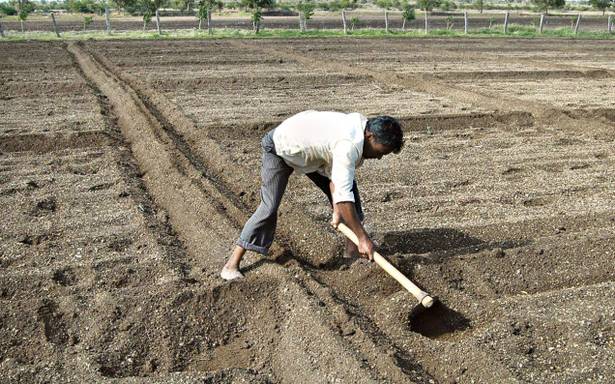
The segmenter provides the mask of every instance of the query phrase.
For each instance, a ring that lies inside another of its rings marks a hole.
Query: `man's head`
[[[398,121],[390,116],[378,116],[367,121],[363,151],[363,158],[367,159],[371,159],[375,158],[379,159],[392,152],[399,153],[403,146],[403,131]]]

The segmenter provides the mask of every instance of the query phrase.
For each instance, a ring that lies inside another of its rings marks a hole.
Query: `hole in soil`
[[[31,246],[35,245],[39,245],[46,241],[50,240],[50,236],[47,234],[42,234],[40,235],[26,235],[20,242],[23,244]]]
[[[480,239],[472,237],[458,230],[447,228],[432,229],[417,231],[402,231],[385,233],[382,238],[381,244],[383,244],[381,250],[384,255],[389,255],[397,252],[404,253],[412,253],[421,254],[436,251],[444,251],[480,245],[484,243]]]
[[[55,198],[51,198],[45,199],[38,202],[37,203],[35,207],[33,208],[32,213],[33,216],[42,216],[56,211],[57,206]]]
[[[112,251],[118,252],[122,252],[126,251],[126,249],[132,245],[133,241],[132,239],[127,237],[115,236],[114,238],[109,241],[108,248]]]
[[[77,278],[73,270],[69,268],[66,269],[58,270],[54,272],[53,279],[55,282],[63,286],[69,286],[73,285],[77,282]]]
[[[460,313],[449,308],[439,301],[436,301],[432,307],[427,309],[418,304],[409,315],[408,323],[411,331],[415,332],[432,339],[443,338],[455,332],[465,330],[470,328],[470,321]]]

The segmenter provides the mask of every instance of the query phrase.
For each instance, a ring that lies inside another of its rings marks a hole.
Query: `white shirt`
[[[295,170],[301,173],[317,172],[329,178],[335,186],[335,191],[332,196],[334,204],[340,202],[354,202],[354,197],[352,189],[356,169],[362,164],[362,155],[367,118],[359,113],[346,114],[337,112],[326,112],[309,110],[299,113],[288,118],[277,127],[273,134],[273,140],[276,152],[285,162]]]

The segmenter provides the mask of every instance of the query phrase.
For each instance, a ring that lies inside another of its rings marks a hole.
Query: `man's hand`
[[[375,248],[375,244],[367,236],[364,236],[359,238],[358,252],[360,253],[362,257],[366,258],[370,261],[373,261],[373,256]]]

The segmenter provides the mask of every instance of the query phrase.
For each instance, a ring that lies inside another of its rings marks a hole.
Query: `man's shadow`
[[[423,254],[437,252],[456,250],[462,251],[470,249],[482,248],[486,244],[482,240],[468,235],[458,230],[449,228],[435,228],[433,229],[420,229],[409,231],[400,231],[388,232],[381,234],[376,234],[374,237],[379,244],[379,252],[383,255],[391,255],[399,253],[404,254]]]

